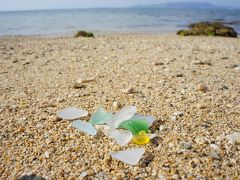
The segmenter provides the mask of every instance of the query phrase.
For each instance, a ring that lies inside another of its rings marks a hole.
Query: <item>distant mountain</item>
[[[141,8],[145,7],[152,8],[172,8],[189,9],[221,9],[232,8],[230,7],[218,6],[210,3],[204,2],[200,3],[194,2],[171,2],[169,3],[156,4],[150,5],[137,5],[132,7],[135,8]]]

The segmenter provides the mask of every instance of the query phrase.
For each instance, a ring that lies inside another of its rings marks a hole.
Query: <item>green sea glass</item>
[[[139,134],[137,133],[143,130],[147,133],[149,130],[148,124],[146,120],[142,119],[141,120],[139,119],[132,119],[125,121],[121,123],[118,127],[124,129],[126,129],[132,132],[133,135]]]
[[[111,113],[106,112],[102,107],[99,107],[97,111],[93,114],[89,122],[93,125],[95,125],[93,126],[103,124],[105,123],[112,118],[113,114]]]

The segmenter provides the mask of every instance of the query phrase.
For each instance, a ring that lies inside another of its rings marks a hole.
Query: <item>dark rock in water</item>
[[[93,37],[94,39],[94,34],[90,32],[82,31],[78,31],[74,36],[75,38],[82,37]]]
[[[178,35],[185,36],[203,35],[210,36],[215,36],[232,37],[237,37],[237,32],[231,27],[226,26],[219,22],[201,22],[199,23],[190,24],[189,26],[190,30],[181,30],[177,32]]]
[[[40,176],[34,175],[36,174],[33,174],[29,175],[25,175],[17,179],[20,180],[46,180],[46,179]]]

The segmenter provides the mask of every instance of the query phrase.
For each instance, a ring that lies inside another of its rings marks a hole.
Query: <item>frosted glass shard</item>
[[[57,112],[57,117],[65,120],[72,120],[77,119],[81,117],[87,116],[88,114],[88,112],[84,110],[78,108],[72,107],[69,107],[62,109]]]
[[[131,119],[126,121],[125,121],[120,124],[119,127],[119,128],[126,129],[132,132],[133,135],[135,135],[139,133],[140,131],[145,130],[143,131],[148,132],[149,130],[148,124],[146,120]]]
[[[226,138],[230,144],[234,144],[237,143],[235,144],[239,143],[240,145],[240,132],[233,132],[233,133],[226,136]]]
[[[137,108],[134,106],[130,106],[126,107],[121,110],[113,115],[113,117],[107,122],[108,126],[112,127],[113,128],[117,128],[121,122],[125,121],[131,118],[136,112]]]
[[[147,121],[148,123],[148,125],[150,128],[155,120],[155,117],[150,115],[145,116],[137,113],[130,119],[141,119],[139,120],[143,119]]]
[[[117,144],[121,145],[119,146],[123,146],[127,144],[128,144],[129,140],[130,142],[132,138],[133,137],[131,132],[126,130],[109,129],[108,129],[104,129],[104,134],[108,137],[115,140]]]
[[[156,135],[158,134],[151,134],[149,133],[148,135],[150,139],[152,139],[158,136]]]
[[[93,114],[89,122],[93,125],[97,125],[106,123],[107,121],[111,119],[113,115],[112,114],[107,112],[101,107],[99,107],[97,111]]]
[[[140,160],[140,159],[144,153],[145,151],[145,149],[143,148],[134,148],[136,149],[132,149],[121,151],[111,153],[112,158],[114,158],[131,165],[136,165]]]
[[[97,131],[90,123],[79,120],[77,120],[75,121],[70,125],[80,131],[87,133],[94,136],[95,135],[97,134]]]

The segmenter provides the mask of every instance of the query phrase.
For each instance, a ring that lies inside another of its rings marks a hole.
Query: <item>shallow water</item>
[[[5,35],[70,35],[79,30],[85,30],[92,31],[96,33],[116,33],[159,33],[174,32],[177,30],[185,28],[190,23],[202,21],[222,20],[223,21],[230,22],[230,26],[233,26],[240,34],[240,10],[236,10],[226,9],[227,10],[219,9],[214,10],[212,9],[205,10],[193,9],[181,9],[159,8],[108,8],[102,8],[100,9],[51,10],[27,11],[4,12],[0,12],[0,36]]]

